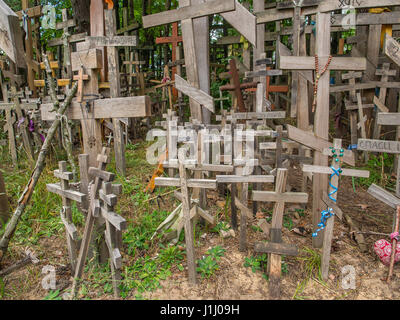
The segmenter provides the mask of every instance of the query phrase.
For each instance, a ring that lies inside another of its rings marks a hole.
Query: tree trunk
[[[85,32],[89,30],[90,24],[90,0],[71,0],[71,4],[73,9],[74,14],[74,18],[76,22],[77,33],[81,33]]]

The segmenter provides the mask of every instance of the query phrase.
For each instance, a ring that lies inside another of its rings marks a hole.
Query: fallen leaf
[[[226,201],[216,201],[216,205],[222,209],[225,208]]]
[[[357,206],[359,206],[362,210],[366,210],[369,206],[370,205],[361,204],[357,204]]]
[[[260,211],[259,210],[256,214],[256,219],[261,219],[265,218],[265,213],[264,213]]]

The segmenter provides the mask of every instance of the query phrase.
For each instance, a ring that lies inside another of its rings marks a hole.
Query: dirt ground
[[[300,216],[295,214],[296,205],[286,205],[285,215],[289,215],[293,223],[293,228],[302,227],[308,232],[303,236],[283,227],[283,241],[297,245],[301,254],[297,257],[284,257],[288,272],[283,274],[281,284],[281,299],[322,299],[326,300],[341,299],[350,300],[379,299],[400,299],[400,268],[395,264],[393,281],[389,284],[381,280],[387,275],[388,268],[379,261],[373,250],[373,245],[376,240],[386,237],[377,235],[364,235],[367,251],[363,253],[349,232],[349,225],[335,217],[334,237],[331,256],[329,279],[325,284],[314,275],[305,284],[303,290],[299,290],[299,286],[307,277],[304,262],[301,257],[305,256],[304,248],[312,248],[311,223],[311,184],[308,184],[310,200],[304,215]],[[251,268],[244,267],[244,258],[254,256],[253,250],[255,242],[267,239],[265,234],[250,227],[257,225],[257,220],[249,221],[248,236],[248,252],[239,252],[239,231],[235,232],[235,237],[223,238],[216,233],[206,232],[196,250],[196,259],[200,258],[209,248],[219,245],[227,250],[219,263],[220,269],[209,279],[198,278],[198,283],[195,287],[188,284],[186,270],[179,271],[176,267],[171,276],[161,282],[161,288],[141,294],[144,299],[168,300],[173,299],[183,300],[190,299],[198,300],[218,299],[258,300],[269,299],[268,281],[263,278],[261,271],[252,272]],[[41,284],[44,276],[41,272],[43,266],[50,264],[56,266],[57,288],[63,290],[71,286],[71,274],[68,265],[66,244],[57,235],[47,238],[42,238],[36,247],[42,259],[38,265],[31,265],[4,278],[4,285],[8,291],[12,291],[17,299],[43,299],[48,292],[42,288]],[[371,197],[366,191],[358,187],[354,193],[350,177],[341,178],[338,199],[338,203],[345,215],[349,215],[362,231],[391,233],[393,210]],[[342,279],[347,273],[342,274],[342,267],[352,265],[355,270],[355,289],[342,289]],[[299,171],[292,167],[289,176],[289,183],[292,187],[292,191],[299,191],[300,180]],[[215,191],[211,191],[208,195],[208,202],[210,209],[217,199],[222,202],[226,199]],[[6,264],[17,259],[18,252],[24,249],[13,245],[14,256],[7,257]],[[112,295],[103,295],[93,299],[112,299]],[[170,210],[168,202],[164,202],[166,209]],[[127,299],[134,299],[134,291]]]

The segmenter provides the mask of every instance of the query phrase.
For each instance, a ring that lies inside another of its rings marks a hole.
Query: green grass
[[[385,153],[382,153],[376,156],[371,153],[368,163],[364,166],[359,169],[369,170],[370,174],[370,178],[359,178],[355,180],[359,186],[368,187],[373,183],[382,186],[382,187],[394,190],[395,188],[395,179],[391,177],[393,170],[394,155],[390,155]]]
[[[310,279],[315,278],[319,280],[320,282],[325,283],[322,279],[321,270],[321,255],[317,252],[310,248],[306,247],[302,249],[302,255],[296,258],[301,264],[304,276],[303,280],[299,282],[294,294],[293,299],[301,300],[306,298],[300,295],[304,290],[307,284]]]

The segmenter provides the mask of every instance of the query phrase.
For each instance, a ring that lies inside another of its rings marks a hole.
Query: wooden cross
[[[230,67],[230,71],[229,71],[232,77],[232,83],[234,84],[222,86],[218,89],[221,91],[233,91],[235,95],[235,97],[237,101],[238,111],[241,112],[246,112],[246,108],[244,102],[242,93],[241,89],[257,87],[257,83],[247,83],[241,84],[239,78],[238,70],[236,66],[236,60],[232,58],[229,62]]]
[[[86,199],[86,194],[77,191],[71,190],[69,182],[73,179],[73,173],[67,171],[67,165],[66,161],[59,161],[59,169],[54,171],[54,176],[60,179],[60,184],[47,184],[46,186],[48,191],[60,195],[62,198],[62,209],[60,215],[66,231],[67,243],[72,273],[74,273],[76,267],[77,253],[79,249],[79,241],[78,232],[72,220],[72,201],[82,204]]]
[[[315,165],[303,165],[302,169],[303,171],[321,174],[331,175],[329,186],[328,197],[327,202],[328,210],[326,214],[331,214],[333,215],[327,218],[326,227],[319,224],[316,226],[319,227],[318,231],[324,230],[324,236],[321,269],[322,278],[326,281],[328,279],[331,245],[333,236],[334,216],[337,210],[333,210],[333,204],[336,203],[339,184],[339,179],[340,175],[347,176],[369,178],[369,171],[364,170],[346,169],[341,169],[341,164],[345,157],[345,151],[342,147],[341,139],[334,139],[333,146],[328,148],[324,148],[323,153],[325,155],[334,157],[333,158],[331,167]],[[323,194],[322,200],[324,198],[325,192]]]
[[[83,81],[85,80],[89,80],[89,76],[87,74],[83,74],[84,70],[83,65],[79,70],[79,71],[78,75],[74,75],[73,78],[74,81],[78,81],[77,97],[77,101],[78,103],[82,103],[83,99]]]
[[[217,184],[228,183],[232,185],[240,183],[244,185],[241,187],[247,191],[248,183],[274,183],[274,176],[270,175],[250,175],[246,176],[237,174],[235,175],[216,175]],[[247,198],[240,200],[234,193],[231,200],[237,208],[241,211],[240,220],[240,234],[239,251],[246,251],[247,247],[247,219],[250,219],[254,216],[251,210],[247,208]]]
[[[325,13],[318,13],[316,22],[317,26],[316,33],[316,54],[320,67],[320,73],[326,66],[326,71],[323,75],[318,75],[319,80],[316,92],[316,108],[314,122],[314,130],[315,136],[324,139],[328,139],[329,123],[329,89],[330,83],[329,70],[366,70],[366,58],[360,58],[332,57],[329,65],[330,47],[330,30],[330,15]],[[297,70],[315,70],[316,66],[316,61],[315,57],[298,56],[281,56],[280,54],[278,67],[282,69]],[[317,195],[328,185],[327,177],[317,174],[313,180],[313,214],[316,224],[320,212],[322,211],[323,204]],[[318,152],[314,152],[314,163],[318,165],[327,165],[327,157]],[[322,244],[322,238],[317,237],[313,239],[313,245],[319,248]]]
[[[120,251],[122,247],[122,231],[126,229],[127,223],[125,219],[116,213],[114,212],[114,208],[117,203],[117,195],[113,193],[115,189],[122,189],[122,185],[112,185],[112,182],[103,182],[102,187],[99,191],[100,207],[100,215],[104,218],[106,226],[105,235],[105,240],[109,253],[113,287],[115,298],[119,298],[119,286],[122,278],[121,277],[122,259]]]
[[[115,178],[114,174],[104,171],[107,165],[110,161],[110,149],[103,147],[101,154],[99,154],[97,158],[98,162],[98,166],[89,168],[89,175],[94,177],[94,182],[89,191],[90,195],[90,202],[88,208],[88,212],[85,224],[85,228],[80,247],[75,270],[73,283],[71,293],[71,298],[74,298],[79,287],[79,283],[81,279],[88,254],[90,244],[92,240],[93,230],[94,225],[97,218],[101,213],[99,198],[99,193],[103,182],[112,182]]]
[[[184,223],[185,237],[188,271],[189,279],[189,283],[196,284],[196,273],[195,254],[193,240],[193,231],[192,218],[195,214],[197,210],[198,206],[190,207],[190,200],[188,188],[192,188],[217,189],[216,180],[202,179],[187,179],[187,175],[185,165],[184,163],[186,158],[185,154],[186,150],[182,148],[178,153],[180,178],[156,178],[155,181],[156,186],[176,186],[181,188],[182,200],[182,208],[184,216]]]
[[[156,38],[156,44],[171,44],[172,46],[172,62],[173,62],[177,61],[176,52],[177,52],[177,48],[179,45],[179,43],[183,41],[182,36],[178,36],[178,24],[179,23],[176,22],[172,23],[172,35],[169,37],[160,37]],[[176,70],[176,66],[172,66],[172,75],[171,80],[174,81],[175,79]],[[176,89],[174,89],[173,92],[174,99],[176,100],[178,96]]]
[[[22,0],[22,11],[28,15],[27,20],[27,34],[25,40],[25,58],[28,69],[27,72],[27,78],[29,87],[32,92],[34,97],[36,97],[36,88],[34,84],[35,74],[39,74],[39,67],[36,61],[33,60],[33,53],[32,32],[32,28],[31,19],[40,17],[42,15],[41,10],[41,6],[37,6],[29,9],[29,0]],[[19,14],[20,20],[25,19],[21,11]]]
[[[311,132],[308,132],[289,125],[287,125],[288,134],[288,138],[314,150],[322,155],[323,155],[323,150],[333,146],[330,142],[317,136]],[[322,194],[324,189],[318,188],[313,191],[313,225],[316,230],[320,221],[320,212],[324,209],[325,205],[322,200],[318,201],[316,199],[322,199]],[[344,154],[343,161],[352,166],[355,166],[355,161],[354,152],[345,149]],[[316,177],[314,174],[313,179],[313,183],[315,184]],[[321,208],[319,212],[315,213],[316,208]],[[327,188],[328,181],[326,181],[326,190]],[[320,236],[320,233],[317,235]],[[315,153],[314,158],[315,160]]]
[[[120,95],[120,79],[118,74],[119,70],[118,50],[118,46],[137,46],[137,36],[116,36],[116,21],[115,12],[112,10],[104,10],[105,24],[106,36],[87,37],[88,43],[93,43],[97,46],[103,47],[107,47],[108,65],[108,76],[110,84],[110,98],[118,98]],[[120,119],[112,116],[114,128],[114,145],[116,166],[119,173],[125,176],[126,174],[125,152],[125,148],[123,140],[123,132]]]
[[[376,74],[377,76],[381,76],[381,83],[387,83],[389,79],[389,76],[396,76],[397,72],[397,70],[393,69],[394,70],[390,70],[390,63],[384,63],[382,67],[382,69],[378,69],[376,70]],[[377,118],[378,108],[376,114],[375,112],[374,128],[373,135],[373,139],[379,139],[380,134],[381,130],[381,126],[377,123]],[[378,100],[383,104],[387,103],[386,102],[387,87],[380,87],[379,92]]]
[[[282,226],[285,203],[308,203],[308,193],[301,193],[285,192],[288,173],[288,169],[279,168],[277,171],[275,186],[275,191],[253,191],[252,196],[252,201],[275,202],[274,207],[270,232],[271,241],[268,243],[255,243],[255,252],[260,253],[268,253],[269,255],[268,263],[269,287],[270,297],[277,300],[280,296],[281,257],[281,255],[297,255],[298,251],[297,247],[291,244],[282,243]]]
[[[346,9],[348,5],[352,5],[356,9],[369,8],[391,6],[396,5],[396,0],[384,0],[379,3],[373,0],[354,1],[342,0],[337,1],[327,0],[316,1],[312,0],[309,1],[305,0],[304,3],[305,4],[309,2],[310,6],[302,8],[302,15],[306,16],[321,13],[325,13],[338,10]],[[276,8],[269,8],[257,14],[257,24],[262,24],[273,21],[280,20],[288,19],[293,17],[293,7],[296,5],[291,1],[285,1],[277,3]]]
[[[11,90],[11,94],[14,104],[15,111],[17,115],[18,120],[20,121],[19,125],[19,129],[22,135],[24,147],[29,160],[33,163],[34,158],[34,153],[32,147],[31,141],[28,130],[27,126],[28,124],[28,120],[24,115],[21,108],[19,99],[16,95],[16,88],[12,86]]]
[[[1,82],[2,93],[5,102],[0,104],[0,110],[4,110],[6,115],[6,125],[4,129],[8,134],[9,148],[12,158],[14,164],[18,167],[18,161],[17,148],[15,139],[15,135],[14,124],[17,120],[14,113],[19,109],[18,112],[20,116],[19,119],[23,119],[22,111],[26,112],[30,110],[38,110],[38,103],[19,103],[19,99],[20,95],[18,93],[14,93],[15,87],[11,87],[11,96],[14,102],[9,102],[9,97],[10,95],[7,89],[8,88],[5,82]],[[22,130],[26,129],[24,121]],[[25,136],[24,144],[26,139],[25,133],[23,133],[23,140]],[[29,139],[29,135],[27,132],[28,137]]]

